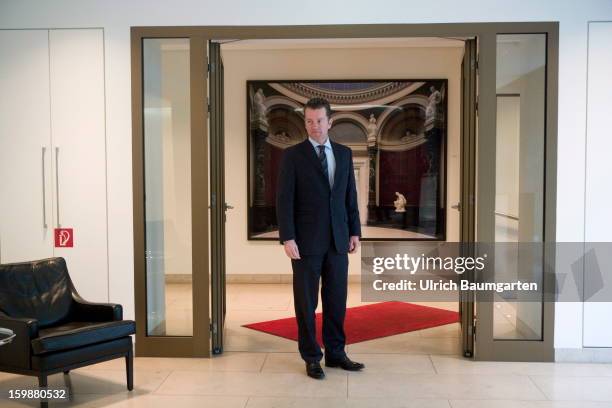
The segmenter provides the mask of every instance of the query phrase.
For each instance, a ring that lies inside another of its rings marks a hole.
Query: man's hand
[[[355,253],[360,245],[359,236],[352,236],[350,237],[349,246],[349,253]]]
[[[295,240],[288,240],[284,242],[284,249],[287,256],[292,259],[301,259],[300,256],[297,244],[296,244]]]

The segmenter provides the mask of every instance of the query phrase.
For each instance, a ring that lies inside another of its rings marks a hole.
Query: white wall
[[[226,185],[226,201],[235,207],[228,214],[226,227],[227,247],[227,274],[291,274],[291,265],[278,241],[248,241],[246,228],[248,207],[247,196],[247,175],[246,81],[250,79],[352,79],[384,78],[403,79],[434,78],[448,79],[448,176],[447,191],[449,203],[447,233],[450,241],[459,241],[459,215],[449,206],[459,201],[460,80],[463,45],[462,41],[459,47],[449,48],[313,48],[291,49],[240,49],[240,43],[231,43],[222,47],[225,79]],[[360,250],[357,254],[349,255],[349,274],[361,274]]]
[[[94,0],[86,2],[75,0],[58,0],[51,2],[28,0],[3,0],[0,6],[0,28],[103,27],[105,32],[106,82],[106,117],[108,174],[108,202],[109,272],[110,300],[124,304],[126,317],[134,317],[133,292],[133,242],[132,219],[130,59],[130,26],[181,25],[257,25],[381,23],[429,23],[527,21],[560,21],[557,204],[557,241],[583,241],[585,237],[585,166],[587,47],[587,22],[594,20],[612,20],[612,3],[608,0],[593,0],[577,3],[572,0],[520,0],[512,2],[501,0],[475,0],[460,2],[449,0],[407,3],[401,0],[390,0],[383,3],[366,0],[355,0],[350,3],[312,0],[308,4],[276,0],[253,2],[242,0],[215,1],[209,0],[179,0],[172,2],[157,0],[133,0],[129,2]],[[555,348],[582,348],[582,303],[561,303],[556,305],[555,332]],[[590,128],[590,132],[606,132],[607,128]],[[605,147],[610,149],[612,142],[609,138]]]
[[[612,38],[612,22],[604,23],[599,22],[589,25],[587,140],[587,155],[585,207],[585,242],[596,242],[611,241],[610,236],[612,229],[612,216],[609,211],[612,206],[612,184],[609,177],[612,173],[611,148],[610,114],[612,113],[612,103],[610,99],[612,92],[612,48],[609,43]],[[612,347],[612,325],[608,324],[612,310],[612,302],[604,302],[600,300],[584,303],[584,347]],[[585,268],[585,281],[593,282],[597,280],[598,269],[588,262]],[[612,264],[612,254],[608,252],[597,251],[599,265],[606,268]],[[606,270],[603,277],[606,287],[612,285],[610,270]]]

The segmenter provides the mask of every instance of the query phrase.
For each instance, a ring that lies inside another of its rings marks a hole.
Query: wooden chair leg
[[[42,374],[38,376],[39,387],[47,387],[48,383],[47,382],[47,375]],[[48,408],[48,403],[46,400],[42,400],[42,398],[40,402],[40,407],[43,408]]]
[[[133,390],[133,352],[130,348],[125,358],[126,362],[127,385],[127,389],[130,391]]]

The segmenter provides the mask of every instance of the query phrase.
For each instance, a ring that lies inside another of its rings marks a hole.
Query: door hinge
[[[218,333],[217,332],[217,324],[215,323],[211,323],[210,326],[210,332],[214,334]]]
[[[211,208],[216,208],[216,193],[211,193]]]

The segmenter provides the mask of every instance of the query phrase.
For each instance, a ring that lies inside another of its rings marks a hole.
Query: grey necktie
[[[325,177],[329,184],[329,178],[328,167],[327,158],[325,152],[325,146],[323,145],[318,145],[319,153],[318,157],[322,167]]]

